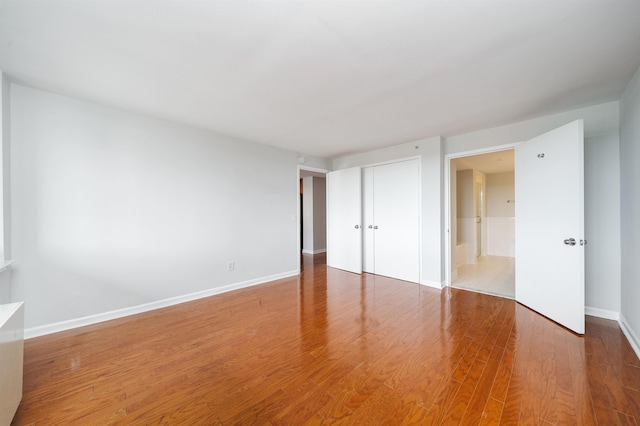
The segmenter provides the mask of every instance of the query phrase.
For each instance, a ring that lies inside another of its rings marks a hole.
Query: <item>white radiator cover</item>
[[[23,378],[24,334],[24,302],[0,305],[0,426],[10,425],[22,398]]]

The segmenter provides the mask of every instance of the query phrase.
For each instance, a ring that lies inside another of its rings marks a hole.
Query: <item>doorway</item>
[[[326,170],[298,167],[298,186],[299,190],[298,205],[298,218],[299,224],[298,253],[301,255],[314,255],[326,253]]]
[[[515,297],[515,181],[514,149],[506,149],[498,151],[465,156],[450,159],[450,176],[449,195],[451,216],[450,221],[451,242],[450,247],[450,286],[511,298]]]

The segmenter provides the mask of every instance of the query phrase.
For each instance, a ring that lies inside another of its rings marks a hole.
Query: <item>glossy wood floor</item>
[[[640,363],[615,322],[588,317],[586,337],[580,337],[508,299],[454,289],[441,291],[374,275],[360,276],[328,268],[306,256],[303,275],[132,317],[26,341],[24,393],[14,424],[54,425],[159,424],[193,425],[232,424],[472,424],[569,424],[588,425],[638,424],[640,420]]]

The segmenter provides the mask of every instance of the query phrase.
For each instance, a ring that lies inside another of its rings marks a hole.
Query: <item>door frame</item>
[[[295,257],[296,271],[299,276],[301,271],[300,264],[300,254],[302,249],[300,241],[301,216],[300,193],[300,188],[301,170],[312,172],[321,173],[326,174],[331,171],[326,169],[318,168],[298,164],[297,166],[296,173],[297,177],[296,182],[296,211],[295,215],[296,219],[296,239],[295,247],[296,245]]]
[[[454,246],[451,240],[451,230],[452,226],[451,221],[451,169],[450,164],[452,160],[465,157],[483,154],[498,152],[513,149],[522,142],[517,142],[513,143],[505,144],[490,147],[453,153],[444,155],[444,205],[445,225],[446,223],[444,243],[445,253],[445,286],[451,287],[452,276],[451,251]]]

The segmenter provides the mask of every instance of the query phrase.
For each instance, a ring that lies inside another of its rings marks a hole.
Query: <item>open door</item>
[[[584,334],[585,322],[584,317],[585,293],[584,278],[584,196],[584,147],[583,120],[578,120],[518,145],[515,149],[516,249],[515,273],[516,277],[515,298],[519,302],[579,334]]]
[[[362,270],[361,197],[361,171],[359,167],[355,167],[326,173],[327,195],[327,266],[332,267],[360,274]]]

